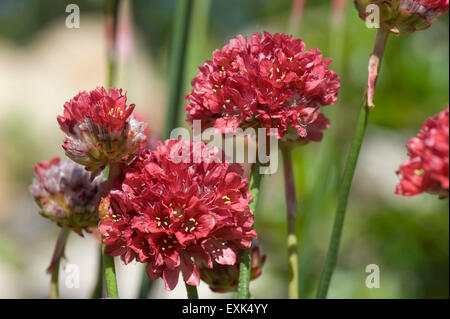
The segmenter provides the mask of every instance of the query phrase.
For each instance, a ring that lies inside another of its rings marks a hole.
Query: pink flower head
[[[63,146],[67,156],[76,162],[84,166],[95,175],[103,169],[109,163],[132,159],[135,152],[146,139],[145,132],[146,124],[138,121],[131,115],[134,109],[134,104],[126,105],[126,95],[122,95],[122,89],[110,89],[108,93],[103,87],[98,87],[90,92],[81,92],[64,105],[64,115],[57,118],[61,129],[68,135]]]
[[[191,123],[195,120],[201,120],[203,127],[213,126],[223,133],[236,131],[237,127],[259,126],[278,129],[277,137],[281,139],[292,130],[295,134],[293,139],[305,142],[310,141],[321,141],[323,130],[329,127],[329,122],[319,111],[320,106],[335,104],[337,97],[337,93],[340,85],[338,76],[327,67],[331,59],[322,59],[321,53],[317,48],[306,51],[303,41],[284,34],[271,34],[267,32],[263,34],[256,33],[247,39],[240,35],[233,39],[220,50],[213,51],[213,61],[206,61],[200,68],[200,72],[192,81],[193,91],[186,98],[190,102],[185,108],[188,114],[187,122]]]
[[[91,174],[85,170],[82,166],[66,159],[53,158],[50,162],[41,162],[35,166],[35,177],[30,188],[30,192],[41,210],[39,214],[55,222],[60,226],[67,227],[80,234],[89,227],[95,227],[99,220],[97,208],[100,198],[101,187],[104,180],[100,175],[91,182]]]
[[[412,196],[423,192],[427,192],[437,194],[442,198],[447,198],[449,195],[449,105],[445,110],[435,116],[428,119],[423,125],[417,136],[409,140],[407,147],[410,159],[406,160],[400,167],[397,174],[402,178],[396,189],[396,194],[407,196]]]
[[[241,178],[242,170],[239,165],[231,165],[223,161],[222,152],[217,149],[208,149],[205,144],[173,139],[159,144],[156,150],[142,150],[136,160],[128,166],[120,189],[112,190],[108,197],[109,203],[106,210],[102,211],[99,231],[103,235],[107,254],[114,256],[120,256],[126,264],[133,260],[147,263],[147,275],[153,280],[160,277],[164,280],[166,289],[171,290],[176,286],[180,271],[186,284],[195,286],[199,285],[200,277],[196,262],[202,260],[211,268],[214,262],[223,265],[234,265],[237,261],[237,251],[250,247],[252,238],[256,238],[256,233],[253,229],[253,214],[248,205],[251,200],[247,179]]]
[[[239,278],[239,265],[221,265],[213,261],[213,268],[209,268],[205,262],[200,261],[198,265],[201,279],[208,284],[211,290],[215,292],[219,292],[223,293],[237,290]],[[252,259],[250,279],[253,280],[257,278],[261,275],[263,266],[265,262],[266,256],[261,254],[260,246],[254,242],[252,249]]]
[[[359,13],[359,15],[365,22],[369,15],[375,13],[365,9],[369,5],[377,5],[379,9],[381,27],[388,29],[391,33],[398,34],[402,33],[406,34],[425,29],[431,26],[431,25],[434,20],[448,12],[449,8],[449,0],[355,0],[355,5]]]

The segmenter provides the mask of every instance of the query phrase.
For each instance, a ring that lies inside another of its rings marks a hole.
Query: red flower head
[[[214,261],[222,265],[234,265],[237,260],[237,253],[240,249],[249,248],[251,244],[251,238],[256,238],[256,232],[252,229],[253,221],[253,214],[248,205],[251,200],[247,180],[241,177],[242,169],[237,165],[231,165],[223,161],[223,153],[217,149],[209,149],[202,143],[195,143],[179,139],[160,142],[156,151],[142,150],[139,156],[125,171],[125,176],[120,189],[113,190],[109,193],[107,210],[103,212],[99,226],[99,232],[103,235],[107,253],[113,256],[121,256],[125,264],[135,259],[140,262],[147,263],[147,274],[152,279],[163,277],[167,290],[171,290],[176,286],[180,271],[187,284],[197,286],[201,279],[195,262],[202,260],[211,268]]]
[[[223,133],[236,131],[236,127],[259,126],[278,129],[278,139],[293,131],[293,139],[303,141],[320,141],[322,137],[321,131],[329,127],[329,122],[319,111],[320,106],[334,104],[337,99],[337,94],[340,84],[336,73],[328,69],[329,59],[322,59],[321,52],[317,49],[306,51],[303,41],[284,34],[257,33],[247,39],[239,35],[219,50],[214,51],[212,61],[206,61],[200,68],[200,72],[192,81],[193,91],[186,98],[190,103],[184,108],[188,113],[187,121],[191,123],[195,120],[201,120],[203,127],[213,126]]]
[[[49,162],[41,162],[35,166],[35,173],[36,175],[30,188],[30,192],[41,210],[40,214],[45,217],[50,219],[55,222],[60,226],[68,227],[81,235],[83,230],[87,230],[88,227],[95,227],[99,220],[97,208],[100,198],[101,185],[104,181],[103,177],[99,176],[91,182],[91,174],[85,170],[82,166],[65,159],[54,158]]]
[[[239,278],[239,265],[221,265],[213,261],[213,268],[209,268],[205,262],[201,261],[198,264],[201,279],[208,284],[211,290],[215,292],[219,292],[223,293],[237,290]],[[252,259],[250,279],[253,280],[257,278],[261,275],[263,266],[265,262],[266,256],[261,254],[260,247],[254,242],[252,249]]]
[[[407,147],[410,158],[403,163],[397,173],[402,178],[396,189],[396,194],[407,196],[412,196],[424,192],[439,194],[440,198],[447,198],[449,195],[449,105],[445,110],[435,116],[428,119],[423,125],[423,129],[419,131],[417,136],[409,140]]]
[[[132,159],[135,152],[146,139],[145,132],[146,124],[138,121],[131,116],[135,104],[126,105],[126,95],[122,95],[122,89],[111,89],[108,93],[103,87],[99,87],[88,93],[84,91],[80,93],[64,105],[64,115],[57,118],[61,129],[68,135],[63,146],[67,156],[76,162],[85,166],[87,170],[91,171],[96,175],[109,163]]]
[[[431,26],[432,22],[437,18],[445,14],[449,9],[449,0],[355,0],[355,5],[362,20],[366,20],[368,16],[366,9],[368,5],[377,5],[379,8],[381,27],[385,28],[395,34],[405,33],[406,34],[425,29]]]

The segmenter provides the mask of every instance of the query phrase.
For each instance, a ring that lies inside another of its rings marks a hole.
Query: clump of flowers
[[[209,268],[207,264],[201,261],[198,264],[201,280],[208,284],[212,291],[222,293],[236,291],[238,286],[239,276],[239,265],[221,265],[214,261],[213,262],[213,267]],[[265,262],[266,256],[262,254],[259,245],[254,242],[252,249],[252,258],[250,278],[252,281],[261,275],[263,266]]]
[[[107,164],[124,161],[128,162],[132,160],[136,151],[147,139],[145,132],[146,124],[135,119],[132,115],[135,105],[133,104],[127,105],[126,95],[122,95],[122,89],[110,89],[108,93],[103,87],[98,87],[90,92],[81,92],[64,105],[64,116],[58,116],[58,121],[61,128],[67,135],[63,146],[67,156],[76,162],[86,167],[86,169],[93,172],[93,176],[97,175]]]
[[[380,16],[380,23],[381,27],[386,29],[395,34],[407,34],[430,27],[433,21],[440,16],[444,15],[449,9],[449,0],[355,0],[355,5],[358,10],[360,17],[365,21],[371,12],[368,13],[366,9],[368,5],[378,5]]]
[[[40,214],[58,224],[59,226],[68,228],[82,235],[82,230],[88,231],[88,227],[96,227],[98,223],[99,219],[97,207],[100,199],[100,193],[104,179],[100,176],[96,177],[91,183],[91,174],[84,169],[83,166],[77,164],[72,161],[55,157],[49,162],[41,162],[35,166],[35,177],[29,190],[40,208]]]
[[[406,160],[400,167],[396,174],[401,175],[401,180],[396,189],[396,194],[407,196],[411,196],[425,192],[437,194],[442,198],[447,198],[449,195],[449,105],[445,110],[435,116],[428,119],[423,125],[417,136],[409,140],[407,147],[410,159]]]
[[[248,205],[251,200],[247,179],[241,178],[242,170],[239,165],[231,165],[223,161],[223,153],[217,149],[208,149],[205,144],[173,139],[159,144],[156,150],[142,150],[137,158],[125,170],[121,188],[112,190],[107,198],[108,202],[102,210],[99,231],[103,235],[107,254],[114,256],[120,256],[125,263],[135,260],[147,264],[146,269],[150,279],[163,278],[167,290],[171,290],[176,286],[180,271],[186,284],[197,286],[201,280],[196,263],[200,260],[204,261],[208,267],[212,268],[215,262],[221,265],[235,265],[239,250],[250,247],[252,238],[257,237],[253,227],[253,214]]]
[[[319,111],[321,106],[334,104],[337,99],[337,93],[340,86],[339,79],[336,73],[328,68],[331,59],[323,59],[320,51],[316,48],[306,51],[303,41],[284,34],[271,34],[266,32],[264,35],[257,33],[247,38],[239,35],[219,50],[213,51],[213,60],[207,61],[199,67],[200,72],[192,81],[193,91],[185,97],[191,102],[184,108],[188,114],[187,122],[191,123],[195,120],[201,120],[203,127],[214,127],[223,133],[235,131],[239,127],[261,127],[278,129],[277,137],[305,141],[319,141],[322,137],[321,131],[329,127],[329,122]]]

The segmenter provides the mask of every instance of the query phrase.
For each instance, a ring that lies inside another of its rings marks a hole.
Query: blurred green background
[[[449,101],[449,24],[447,15],[435,22],[428,30],[389,39],[375,96],[375,105],[353,185],[338,263],[329,292],[330,298],[449,298],[449,227],[448,200],[442,201],[431,195],[403,198],[393,194],[398,179],[394,172],[406,157],[405,144],[418,130],[426,118],[442,110]],[[106,55],[102,9],[102,1],[2,0],[0,6],[0,174],[0,298],[24,298],[47,297],[49,278],[45,272],[59,228],[40,217],[28,191],[33,175],[33,164],[57,155],[64,156],[61,147],[63,135],[57,127],[56,116],[62,113],[64,103],[81,90],[89,90],[106,82]],[[368,28],[358,17],[352,1],[348,1],[340,19],[330,0],[307,0],[301,20],[293,18],[291,0],[195,0],[189,37],[184,92],[190,91],[190,81],[204,60],[211,58],[211,53],[237,34],[250,35],[255,32],[286,32],[302,38],[308,49],[318,47],[325,57],[334,58],[330,66],[342,78],[338,104],[325,108],[332,126],[321,143],[312,144],[296,149],[294,165],[298,190],[299,210],[301,297],[314,297],[327,248],[336,205],[336,192],[367,76],[367,63],[376,31]],[[118,85],[128,91],[128,100],[137,105],[137,111],[145,115],[153,132],[162,134],[167,96],[168,55],[176,1],[172,0],[135,0],[124,2],[119,37],[120,63]],[[252,295],[257,298],[287,298],[285,234],[285,210],[282,173],[277,173],[264,179],[260,205],[256,215],[256,227],[267,261],[261,277],[251,284]],[[94,285],[98,249],[96,240],[89,236],[83,238],[73,235],[69,240],[65,262],[80,265],[81,284],[79,289],[62,288],[61,296],[79,298],[86,297]],[[125,267],[119,266],[119,287],[122,297],[136,297],[141,264]],[[78,30],[65,27],[66,7],[70,2],[80,6],[81,26]],[[380,289],[370,289],[365,286],[366,268],[371,263],[380,267]],[[158,281],[150,296],[164,298],[185,297],[183,288],[167,294]],[[211,293],[203,283],[200,288],[201,297],[228,297]]]

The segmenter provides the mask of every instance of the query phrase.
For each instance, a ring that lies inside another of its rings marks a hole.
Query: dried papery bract
[[[126,105],[126,95],[122,95],[122,89],[110,89],[108,93],[102,86],[90,92],[83,91],[64,105],[64,116],[58,116],[58,121],[61,128],[67,135],[63,147],[66,151],[66,155],[74,161],[84,166],[96,176],[107,165],[114,163],[131,161],[134,157],[136,151],[147,139],[145,134],[146,124],[137,120],[131,115],[134,109],[134,104]]]
[[[126,264],[134,260],[147,264],[147,274],[152,279],[163,278],[167,290],[173,290],[177,284],[180,271],[187,285],[198,286],[201,279],[195,262],[202,259],[209,267],[213,267],[213,261],[223,265],[234,265],[237,261],[237,251],[250,247],[252,238],[256,238],[256,233],[253,229],[253,214],[248,205],[251,200],[247,180],[241,177],[242,171],[239,165],[232,165],[215,159],[222,159],[222,154],[216,150],[207,148],[204,144],[177,139],[159,143],[158,148],[154,151],[142,150],[136,160],[127,167],[121,188],[112,190],[109,195],[109,208],[103,215],[98,228],[104,237],[107,254],[114,256],[120,256]],[[190,160],[174,161],[174,156],[179,155],[178,151],[186,148],[191,151],[189,155]],[[192,156],[202,154],[200,161]],[[201,152],[193,152],[198,148]]]
[[[199,67],[200,72],[192,81],[193,91],[185,97],[190,102],[185,108],[188,114],[187,122],[191,123],[195,120],[201,120],[203,128],[213,126],[222,133],[233,132],[239,127],[245,128],[251,126],[255,127],[276,128],[278,139],[302,142],[322,140],[322,131],[329,126],[328,120],[319,112],[321,106],[335,104],[337,97],[337,93],[340,85],[338,76],[327,67],[331,59],[323,59],[320,51],[316,48],[306,51],[303,41],[284,34],[273,34],[267,33],[262,34],[256,33],[247,39],[240,35],[232,39],[222,49],[213,51],[213,60],[207,61]]]
[[[407,146],[409,158],[400,167],[397,173],[402,179],[396,188],[396,194],[404,196],[412,196],[426,192],[434,194],[438,194],[440,198],[448,198],[449,194],[449,107],[447,106],[445,110],[427,120],[423,125],[417,136],[409,140]]]
[[[50,162],[41,162],[35,166],[35,177],[30,188],[30,192],[39,206],[41,215],[53,221],[62,227],[68,228],[81,235],[83,230],[87,231],[89,227],[96,227],[99,220],[97,208],[100,198],[100,194],[104,178],[99,176],[91,181],[91,173],[86,171],[82,166],[66,159],[53,158]]]
[[[394,34],[406,34],[425,29],[431,26],[432,22],[437,18],[445,14],[449,8],[449,0],[355,0],[355,5],[361,18],[366,21],[369,15],[373,14],[370,5],[376,5],[378,9],[380,27],[388,30]]]

